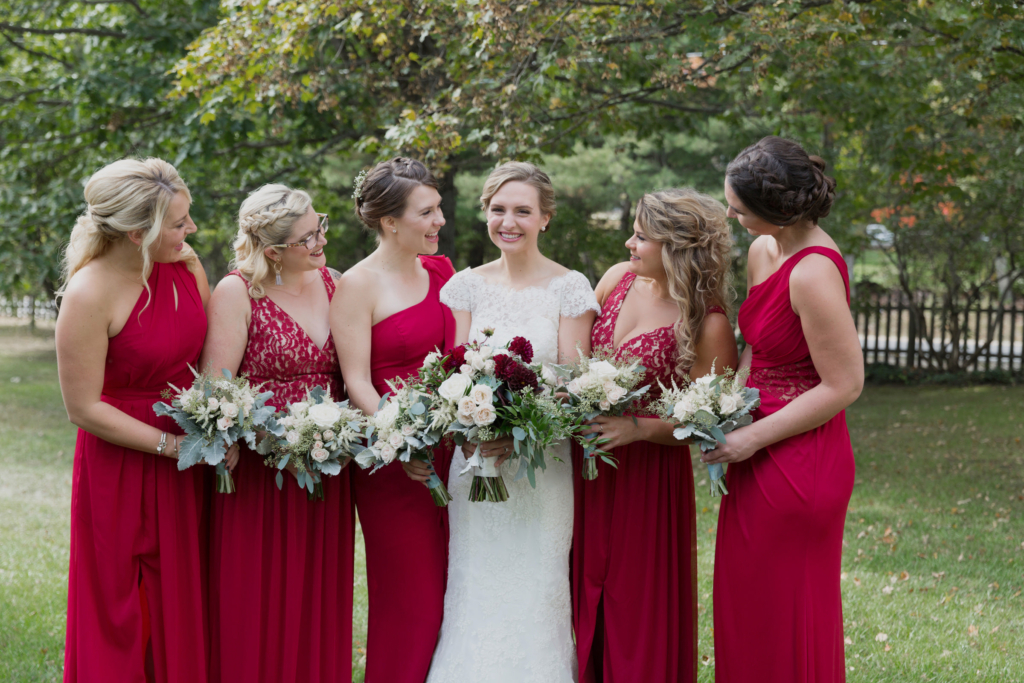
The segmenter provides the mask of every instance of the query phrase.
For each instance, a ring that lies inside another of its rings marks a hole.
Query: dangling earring
[[[281,266],[279,262],[275,261],[274,265],[275,277],[275,284],[280,287],[283,283],[281,276]]]

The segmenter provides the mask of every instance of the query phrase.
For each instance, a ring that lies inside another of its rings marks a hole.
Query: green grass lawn
[[[848,680],[852,682],[899,681],[1024,681],[1024,476],[1024,387],[984,387],[962,388],[869,388],[848,413],[859,471],[847,521],[842,585],[846,620]],[[71,477],[75,430],[67,421],[59,392],[51,337],[0,326],[0,681],[60,681],[63,655]],[[713,681],[711,592],[716,506],[698,486],[698,507],[701,682]],[[367,617],[361,537],[358,543],[354,657],[356,680],[361,682]],[[698,482],[707,477],[702,466],[694,469]]]

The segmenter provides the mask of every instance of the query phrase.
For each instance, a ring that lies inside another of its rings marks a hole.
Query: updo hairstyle
[[[637,203],[636,219],[644,237],[662,244],[661,257],[667,276],[670,297],[679,307],[680,319],[674,328],[678,351],[676,371],[683,376],[696,360],[696,346],[709,306],[718,305],[728,310],[733,298],[731,283],[730,257],[733,241],[724,206],[714,198],[689,188],[674,188],[643,195]]]
[[[433,175],[420,161],[402,157],[397,157],[374,165],[357,189],[355,200],[355,213],[368,229],[377,233],[379,239],[383,231],[381,219],[388,216],[398,218],[404,213],[409,195],[417,187],[423,185],[439,190],[439,183]]]
[[[549,176],[531,163],[514,161],[503,164],[494,169],[486,179],[480,198],[482,209],[486,212],[493,197],[503,185],[509,182],[523,182],[535,188],[538,192],[540,212],[552,218],[556,215],[556,205],[555,192]]]
[[[312,203],[309,195],[304,191],[292,189],[282,184],[267,184],[252,192],[243,203],[239,211],[237,235],[233,245],[235,255],[232,264],[250,283],[249,291],[251,298],[258,300],[267,294],[262,284],[273,274],[273,261],[264,253],[267,247],[288,242],[295,223],[307,213]]]
[[[143,259],[142,282],[149,293],[148,279],[152,269],[150,249],[161,238],[163,221],[171,201],[177,192],[183,192],[191,203],[190,192],[174,167],[162,159],[148,158],[143,160],[125,159],[113,162],[94,173],[86,184],[83,192],[88,207],[77,219],[72,230],[62,265],[63,282],[56,296],[62,296],[71,278],[89,262],[103,255],[115,243],[128,238],[127,234],[134,231],[143,231],[144,235],[141,245]],[[183,244],[184,262],[193,269],[198,263],[198,258],[189,245]]]
[[[821,218],[828,216],[835,197],[836,180],[824,174],[826,163],[822,158],[808,154],[798,143],[775,136],[769,136],[745,149],[727,166],[726,177],[732,190],[748,209],[759,217],[775,225],[787,226],[805,219],[815,224]]]

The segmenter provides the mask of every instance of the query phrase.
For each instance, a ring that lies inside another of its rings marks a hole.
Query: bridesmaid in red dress
[[[210,680],[228,683],[349,683],[351,679],[354,519],[348,466],[337,476],[323,477],[323,501],[313,500],[287,473],[281,490],[275,483],[276,469],[263,464],[264,457],[244,447],[234,475],[237,493],[213,495],[210,556]],[[243,374],[275,393],[269,403],[279,408],[303,398],[309,388],[325,387],[337,401],[343,398],[340,372],[329,325],[329,307],[337,281],[325,264],[327,217],[314,211],[308,194],[279,185],[266,185],[249,196],[240,209],[234,270],[217,285],[209,306],[210,328],[202,358],[203,367]]]
[[[689,188],[645,194],[638,203],[633,235],[626,243],[631,260],[610,268],[595,290],[603,310],[591,333],[593,349],[619,359],[638,358],[646,368],[651,391],[632,417],[598,417],[593,428],[611,441],[605,446],[618,460],[617,470],[599,461],[599,478],[588,482],[581,477],[582,449],[574,446],[575,512],[572,565],[575,631],[581,682],[695,682],[697,654],[696,548],[694,486],[689,447],[673,439],[671,425],[656,418],[653,404],[660,395],[659,381],[667,385],[688,375],[695,378],[737,364],[736,341],[724,309],[730,298],[728,279],[732,239],[722,204]]]
[[[727,490],[720,510],[714,578],[715,680],[721,683],[832,683],[846,680],[840,580],[843,527],[854,480],[854,458],[843,411],[859,396],[863,382],[862,353],[848,305],[848,275],[844,261],[832,239],[816,223],[830,212],[836,182],[824,174],[825,163],[790,141],[770,136],[745,150],[728,166],[725,189],[730,215],[757,238],[750,248],[748,263],[749,296],[740,308],[739,324],[747,344],[740,365],[751,369],[748,385],[760,389],[761,403],[752,425],[729,434],[728,443],[705,455],[706,461],[728,463]]]
[[[343,275],[331,309],[331,326],[351,402],[369,415],[377,410],[381,397],[389,391],[385,381],[414,375],[428,352],[452,348],[456,326],[450,310],[439,301],[439,290],[455,272],[447,257],[428,255],[437,252],[439,229],[444,225],[436,179],[420,162],[399,157],[377,165],[355,189],[357,215],[378,237],[378,249]],[[366,683],[424,683],[441,625],[446,578],[448,537],[446,508],[437,508],[424,485],[408,478],[401,467],[387,467],[370,476],[369,471],[353,470],[353,489],[365,542],[369,607]],[[451,450],[438,448],[434,465],[442,480],[446,479]]]
[[[173,167],[160,159],[116,161],[94,174],[84,188],[88,207],[73,229],[64,265],[66,280],[55,334],[62,395],[70,420],[79,427],[74,463],[71,514],[71,540],[64,680],[70,682],[144,681],[200,683],[206,679],[205,551],[203,509],[203,468],[195,467],[179,472],[175,466],[181,431],[170,418],[156,416],[152,408],[168,385],[189,386],[207,328],[204,304],[210,293],[203,267],[184,239],[197,230],[189,215],[191,194]],[[237,457],[237,449],[228,452],[230,466]]]

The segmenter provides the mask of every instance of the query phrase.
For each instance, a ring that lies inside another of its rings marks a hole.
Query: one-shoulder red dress
[[[204,466],[178,471],[176,460],[115,445],[79,429],[75,453],[72,486],[70,560],[64,680],[70,682],[146,681],[143,602],[148,604],[153,670],[157,682],[201,683],[206,680],[205,543],[203,509]],[[208,323],[194,276],[184,263],[155,264],[148,280],[149,292],[143,291],[121,332],[109,340],[101,400],[130,416],[173,435],[184,433],[171,418],[155,416],[153,408],[170,382],[179,387],[190,386],[194,377],[188,366],[197,366]],[[140,580],[145,582],[146,600],[140,600]]]
[[[638,440],[611,452],[618,461],[617,469],[598,461],[599,476],[594,481],[581,478],[583,450],[575,443],[573,449],[575,508],[572,562],[574,621],[581,683],[691,682],[696,680],[697,632],[695,503],[692,464],[688,445],[669,446]],[[615,359],[637,358],[646,368],[645,382],[652,387],[633,414],[638,418],[657,419],[653,408],[662,393],[658,381],[668,386],[675,378],[678,349],[673,326],[666,326],[638,335],[614,348],[614,331],[621,307],[637,275],[626,272],[607,299],[592,332],[592,350],[613,353]],[[708,308],[708,313],[725,313],[717,306]]]
[[[226,683],[347,683],[351,682],[354,516],[348,466],[339,475],[322,477],[324,500],[314,502],[287,472],[281,490],[275,483],[276,469],[264,465],[264,457],[244,447],[233,475],[237,490],[234,494],[214,494],[211,517],[210,618],[211,647],[210,680]],[[343,399],[340,370],[332,337],[319,349],[303,329],[270,298],[250,299],[252,311],[245,354],[238,371],[275,394],[268,403],[278,408],[303,398],[307,390],[318,386],[326,388],[337,401]],[[334,296],[335,284],[327,268],[319,270],[329,298]]]
[[[718,683],[833,683],[845,681],[844,637],[840,587],[841,557],[844,523],[854,481],[855,463],[844,410],[823,425],[766,447],[744,461],[730,465],[727,472],[728,495],[722,498],[717,535],[714,584],[715,670]],[[753,413],[756,421],[783,409],[792,400],[820,383],[797,314],[791,309],[789,275],[800,260],[815,253],[832,259],[849,288],[847,269],[842,257],[832,249],[811,247],[795,253],[763,283],[752,287],[738,314],[741,331],[753,350],[751,374],[747,384],[760,390],[761,406]]]
[[[353,489],[365,543],[369,610],[365,683],[422,683],[426,679],[442,621],[447,565],[447,509],[437,507],[425,485],[409,478],[400,466],[388,466],[374,473],[360,470],[353,471]],[[440,289],[455,272],[446,256],[419,256],[430,277],[429,292],[423,301],[381,321],[372,327],[371,380],[381,397],[389,390],[385,381],[415,375],[427,354],[437,349],[447,351],[454,345],[455,323],[452,313],[439,299]],[[434,468],[445,481],[452,449],[445,447],[438,449]]]

